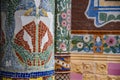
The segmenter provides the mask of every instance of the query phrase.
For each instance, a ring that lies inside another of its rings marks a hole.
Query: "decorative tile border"
[[[55,80],[70,80],[70,74],[68,73],[59,73],[55,74]]]
[[[83,35],[79,34],[81,35],[72,35],[71,38],[71,46],[70,44],[71,49],[71,53],[77,52],[80,53],[93,53],[94,40],[93,42],[94,38],[93,35]]]
[[[4,76],[14,78],[27,78],[36,77],[47,76],[51,76],[56,72],[53,70],[49,71],[43,72],[38,72],[24,73],[18,73],[10,72],[0,71],[0,75],[1,77]]]
[[[120,35],[104,35],[103,38],[104,40],[103,45],[104,49],[102,50],[104,50],[104,54],[120,54]]]
[[[120,54],[120,35],[116,35],[114,34],[115,35],[108,34],[110,35],[106,34],[97,34],[99,35],[95,34],[86,34],[88,35],[84,34],[72,34],[71,39],[71,43],[70,47],[71,53],[86,53],[91,54],[89,53],[100,54]]]
[[[56,73],[57,71],[62,72],[70,71],[70,57],[66,56],[55,56],[55,63],[56,65],[55,68]]]
[[[65,53],[69,52],[69,48],[70,42],[69,44],[70,39],[70,35],[71,25],[71,0],[56,0],[56,4],[57,2],[56,7],[56,24],[55,22],[56,26],[56,35],[55,42],[56,48],[55,49],[57,53]]]
[[[55,80],[55,77],[53,76],[47,76],[45,77],[32,78],[6,78],[4,77],[0,79],[1,80]]]

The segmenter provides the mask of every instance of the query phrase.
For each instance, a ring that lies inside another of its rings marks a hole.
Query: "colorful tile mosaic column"
[[[55,26],[56,24],[55,31],[56,29],[55,36],[55,49],[56,53],[55,56],[55,65],[56,63],[55,68],[56,73],[55,76],[55,80],[70,80],[70,56],[69,52],[70,48],[69,45],[70,47],[70,42],[71,26],[71,0],[56,0],[56,18],[55,22],[56,20]]]
[[[54,28],[54,23],[55,1],[53,0],[8,0],[2,0],[1,9],[1,19],[2,26],[0,26],[0,34],[1,38],[0,43],[0,76],[4,77],[15,78],[27,78],[27,79],[31,78],[47,76],[52,76],[54,73]],[[45,78],[44,80],[52,80],[52,78]],[[42,78],[38,79],[35,80],[43,80]],[[9,80],[4,78],[3,78],[3,80]]]

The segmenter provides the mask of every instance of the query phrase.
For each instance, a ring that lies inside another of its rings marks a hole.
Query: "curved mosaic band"
[[[6,77],[17,78],[31,78],[38,77],[47,76],[51,76],[56,72],[53,70],[49,71],[43,72],[38,72],[24,73],[16,73],[10,72],[0,71],[0,75],[2,78],[2,76]]]

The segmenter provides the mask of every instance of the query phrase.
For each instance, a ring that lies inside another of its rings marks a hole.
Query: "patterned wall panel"
[[[103,41],[104,52],[106,54],[120,54],[120,35],[105,35],[103,36],[104,42]]]
[[[112,34],[108,35],[109,34],[104,35],[100,34],[102,35],[93,34],[85,35],[87,34],[82,35],[84,34],[72,34],[71,37],[71,43],[70,48],[71,46],[70,50],[71,48],[71,53],[85,53],[89,54],[91,53],[98,54],[96,53],[103,54],[120,54],[120,36],[118,35],[110,35]]]
[[[71,38],[71,46],[70,44],[71,48],[71,52],[73,53],[75,52],[82,53],[93,53],[94,39],[93,35],[72,35]]]
[[[55,59],[55,65],[56,63],[55,68],[56,73],[55,76],[55,80],[70,80],[70,56],[69,52],[70,50],[70,44],[71,28],[71,0],[56,0],[56,9],[55,13],[56,11],[55,16],[56,14],[55,22],[56,20],[55,25],[55,54],[56,52]]]
[[[71,25],[71,0],[56,0],[56,4],[57,2],[56,7],[56,31],[55,35],[56,33],[56,38],[55,39],[56,45],[55,49],[57,53],[65,53],[69,52],[70,37]]]
[[[53,75],[54,73],[54,13],[55,1],[53,0],[10,0],[12,1],[6,0],[2,0],[2,5],[3,5],[1,10],[2,20],[2,26],[0,26],[0,36],[2,36],[1,40],[0,41],[0,65],[0,75],[2,76],[20,78],[26,78],[44,76]]]
[[[118,0],[112,0],[114,1],[106,0],[80,0],[82,1],[77,0],[73,0],[72,3],[72,25],[71,29],[74,30],[83,30],[84,32],[89,33],[91,29],[92,30],[96,30],[100,31],[105,30],[109,31],[120,30],[120,7],[119,9],[120,5],[120,1]],[[88,31],[84,31],[85,30],[90,30]]]
[[[71,71],[78,74],[82,76],[82,79],[75,79],[78,80],[119,80],[119,75],[120,54],[120,37],[119,39],[120,33],[120,0],[72,0],[72,22],[71,31],[72,33],[70,49],[71,51]],[[89,37],[90,38],[84,38],[87,34]],[[73,77],[74,77],[74,75],[70,75]],[[89,40],[88,41],[88,42],[85,41]]]

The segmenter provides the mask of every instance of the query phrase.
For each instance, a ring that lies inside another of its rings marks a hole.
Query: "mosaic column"
[[[56,25],[55,29],[56,27],[55,40],[55,52],[56,50],[55,59],[55,65],[56,63],[55,68],[56,73],[55,76],[55,80],[70,80],[70,55],[69,51],[70,43],[71,22],[71,0],[56,0],[56,14],[55,12],[56,18]]]
[[[1,11],[1,19],[2,26],[0,26],[0,37],[1,35],[0,42],[0,76],[4,77],[15,78],[32,78],[39,77],[48,76],[52,76],[54,73],[54,15],[55,5],[54,7],[55,1],[53,0],[2,0]],[[48,80],[48,78],[47,77],[43,80]],[[52,80],[52,78],[49,78],[49,80]]]

